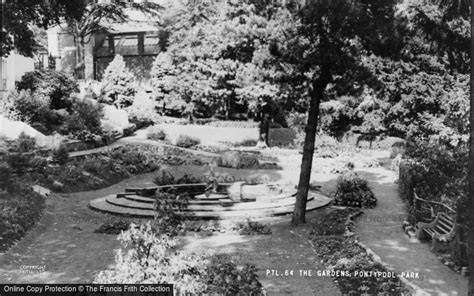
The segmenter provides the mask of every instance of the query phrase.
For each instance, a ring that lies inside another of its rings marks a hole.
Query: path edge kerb
[[[404,284],[411,288],[416,296],[424,296],[431,295],[431,294],[427,292],[414,283],[405,278],[398,275],[397,274],[398,279]],[[364,248],[367,253],[368,254],[372,256],[375,261],[382,265],[386,268],[392,271],[395,271],[390,265],[382,260],[381,257],[376,254],[373,250],[361,242],[357,239],[356,242],[360,247]]]

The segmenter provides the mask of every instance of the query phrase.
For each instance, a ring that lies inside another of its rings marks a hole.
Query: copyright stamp
[[[34,274],[41,273],[45,272],[46,268],[46,266],[44,265],[21,265],[19,268],[20,273],[23,274]]]

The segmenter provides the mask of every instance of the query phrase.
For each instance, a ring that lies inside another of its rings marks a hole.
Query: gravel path
[[[378,168],[365,168],[360,170],[360,175],[369,181],[378,199],[377,208],[364,210],[365,214],[359,217],[356,230],[361,242],[374,251],[378,256],[398,273],[407,272],[418,273],[412,278],[407,279],[428,293],[434,295],[467,295],[467,278],[456,273],[440,262],[435,254],[431,252],[429,243],[422,243],[416,239],[411,239],[403,232],[402,225],[405,215],[405,206],[398,194],[398,185],[393,182],[397,179],[393,172],[382,167]]]

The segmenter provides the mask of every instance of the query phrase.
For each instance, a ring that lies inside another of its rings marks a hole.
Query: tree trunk
[[[84,37],[78,34],[77,33],[75,37],[76,55],[76,64],[74,70],[75,78],[79,79],[83,79],[84,77]]]
[[[320,104],[326,87],[330,80],[329,68],[323,67],[321,75],[313,84],[313,88],[311,94],[311,98],[307,122],[305,130],[305,139],[303,149],[303,155],[298,186],[295,206],[292,218],[292,223],[296,225],[298,224],[305,223],[306,206],[310,180],[315,144]]]
[[[467,210],[468,216],[468,221],[466,229],[468,230],[467,237],[468,242],[467,247],[468,263],[470,272],[468,286],[468,296],[474,296],[474,125],[474,81],[472,77],[474,73],[474,61],[471,53],[470,65],[471,67],[470,94],[470,131],[469,152],[468,169],[469,191]],[[474,5],[474,0],[471,0],[471,28],[474,24],[474,15],[472,8]],[[471,29],[471,49],[474,45],[474,33]]]

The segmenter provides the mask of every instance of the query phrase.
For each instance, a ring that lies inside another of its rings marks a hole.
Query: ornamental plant
[[[137,89],[136,80],[133,74],[126,65],[121,55],[116,55],[113,61],[108,66],[105,71],[102,83],[102,96],[99,101],[109,104],[113,104],[119,108],[123,108],[132,105]]]
[[[377,200],[373,192],[369,186],[367,181],[359,177],[357,173],[350,170],[342,174],[338,179],[337,183],[337,187],[335,195],[335,199],[334,204],[340,206],[346,206],[364,208],[372,208],[376,206]]]
[[[206,286],[201,279],[204,274],[207,261],[203,256],[191,255],[177,249],[177,239],[168,236],[156,234],[150,222],[149,223],[138,225],[132,223],[129,230],[121,233],[118,238],[123,248],[116,251],[116,265],[114,269],[99,272],[94,279],[94,283],[101,284],[129,284],[133,283],[140,284],[147,284],[162,283],[172,284],[187,293],[195,294],[205,292]]]

